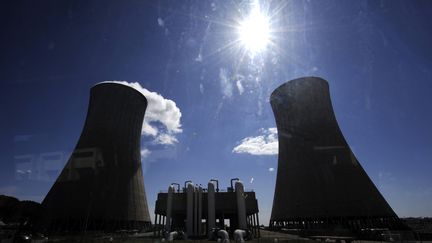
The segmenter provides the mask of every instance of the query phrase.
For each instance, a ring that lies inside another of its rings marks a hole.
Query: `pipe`
[[[244,189],[243,184],[241,181],[237,181],[235,184],[235,190],[237,202],[238,218],[238,225],[239,229],[243,229],[245,230],[247,229],[246,214],[246,206],[244,194]]]
[[[180,190],[180,184],[178,183],[171,183],[171,185],[177,185],[177,191],[179,194]]]
[[[214,184],[215,183],[211,182],[215,180],[210,180],[208,184],[208,192],[207,196],[208,208],[208,235],[209,239],[210,239],[212,235],[212,231],[215,227],[216,220],[215,219],[215,191]]]
[[[186,181],[185,180],[184,187],[185,191],[187,188],[187,183],[192,183],[192,181],[190,180]]]
[[[219,192],[219,183],[217,179],[211,179],[210,182],[213,182],[211,181],[216,182],[216,192]]]
[[[178,232],[178,237],[176,238],[183,240],[188,240],[187,234],[183,231],[181,230],[176,232]]]
[[[171,242],[178,236],[178,232],[177,231],[173,231],[173,232],[168,233],[166,239],[170,242]]]
[[[172,210],[173,194],[175,191],[175,189],[173,185],[170,185],[168,189],[167,200],[166,217],[165,231],[170,232],[171,230],[171,214]]]
[[[246,236],[246,231],[241,229],[236,229],[233,234],[233,237],[236,243],[237,242],[244,243],[245,240],[244,239]]]
[[[222,243],[230,243],[229,239],[229,235],[227,231],[225,230],[220,230],[217,232],[217,236],[221,238],[222,239]]]
[[[187,205],[186,212],[187,210],[186,225],[186,231],[188,236],[193,236],[193,207],[194,189],[194,185],[191,183],[193,182],[188,182],[186,189],[187,197]]]
[[[240,179],[238,178],[233,178],[232,180],[231,178],[230,184],[232,189],[234,189],[233,185],[233,181],[240,181]]]

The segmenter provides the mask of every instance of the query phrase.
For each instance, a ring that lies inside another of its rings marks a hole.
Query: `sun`
[[[270,41],[270,25],[269,18],[264,14],[260,11],[259,4],[255,3],[252,8],[250,14],[243,19],[240,23],[238,29],[239,40],[245,49],[253,55],[265,50]]]

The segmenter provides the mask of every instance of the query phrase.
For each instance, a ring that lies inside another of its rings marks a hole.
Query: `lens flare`
[[[260,10],[259,4],[255,3],[250,13],[240,24],[238,28],[238,32],[240,41],[246,50],[252,54],[252,55],[261,52],[265,50],[270,40],[270,27],[269,18],[263,14]]]

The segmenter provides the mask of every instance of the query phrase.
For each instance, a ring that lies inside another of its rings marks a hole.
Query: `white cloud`
[[[151,152],[150,150],[146,148],[142,148],[141,151],[141,159],[147,158],[151,153]]]
[[[142,169],[144,174],[146,173],[150,163],[149,163],[150,161],[148,159],[149,157],[152,153],[149,149],[145,148],[141,148],[141,153]]]
[[[154,137],[158,134],[159,130],[155,126],[151,126],[149,123],[145,122],[143,123],[142,132],[146,135],[150,135]]]
[[[228,97],[228,98],[232,97],[233,93],[233,87],[228,76],[228,72],[226,69],[222,68],[220,68],[219,75],[220,82],[222,94],[225,96],[223,97]]]
[[[238,90],[240,95],[242,95],[243,91],[244,93],[244,88],[240,80],[239,79],[236,83]]]
[[[201,95],[202,94],[204,94],[204,87],[202,83],[200,83],[199,87]]]
[[[161,20],[160,16],[157,20],[158,24],[160,27],[164,27],[164,22],[162,18]]]
[[[196,58],[195,57],[195,61],[200,62],[204,61],[203,60],[201,52],[200,52]]]
[[[261,116],[262,114],[262,109],[263,111],[262,104],[261,100],[258,100],[258,104],[257,115]]]
[[[275,169],[272,167],[271,166],[268,170],[269,172],[273,172]]]
[[[237,146],[233,148],[232,153],[247,153],[253,155],[276,155],[278,152],[278,146],[277,129],[273,127],[273,128],[264,129],[260,129],[260,135],[253,137],[254,136],[243,138]]]
[[[155,143],[160,144],[169,145],[173,145],[173,144],[178,142],[179,141],[175,138],[176,137],[170,134],[168,134],[164,133],[166,134],[161,134],[156,137],[155,142]]]
[[[146,98],[148,102],[147,108],[145,114],[142,130],[144,136],[151,136],[155,138],[154,142],[160,144],[172,144],[178,141],[177,140],[174,135],[182,132],[180,119],[182,115],[180,110],[174,101],[165,98],[161,95],[155,92],[152,92],[142,87],[138,82],[116,81],[105,81],[109,83],[119,83],[133,88],[142,93]]]

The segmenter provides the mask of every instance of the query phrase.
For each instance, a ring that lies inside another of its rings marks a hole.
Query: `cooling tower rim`
[[[323,78],[315,76],[304,76],[306,77],[302,77],[290,80],[282,84],[275,89],[274,90],[271,94],[270,96],[270,100],[273,100],[278,93],[283,92],[284,88],[285,87],[289,86],[294,85],[301,82],[305,82],[306,80],[310,82],[310,81],[314,82],[323,83],[327,88],[329,87],[328,82]]]
[[[147,99],[143,92],[142,92],[135,87],[134,88],[134,83],[129,83],[125,81],[105,81],[97,83],[90,88],[92,89],[98,86],[103,85],[108,85],[106,84],[112,85],[110,84],[126,87],[137,92],[138,93],[147,101]]]

